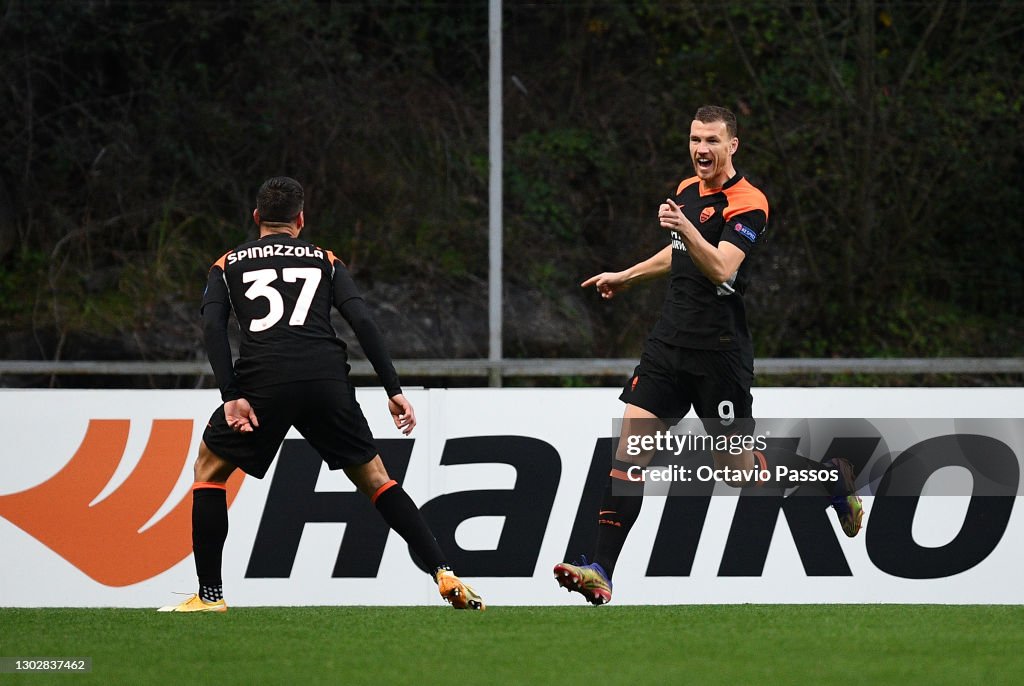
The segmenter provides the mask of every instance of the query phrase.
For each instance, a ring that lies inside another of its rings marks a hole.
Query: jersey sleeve
[[[334,304],[351,327],[387,393],[389,398],[402,393],[399,378],[380,332],[369,310],[359,292],[348,270],[340,260],[334,259]]]
[[[764,213],[758,211],[754,211],[733,216],[725,221],[722,234],[720,240],[736,245],[745,253],[749,253],[763,237],[766,230],[767,224]]]
[[[209,271],[206,287],[204,291],[201,311],[205,308],[208,303],[218,302],[230,306],[230,302],[228,290],[224,277],[224,272],[227,254],[225,254],[212,265]]]
[[[720,241],[726,241],[739,247],[746,255],[762,240],[767,227],[769,209],[766,197],[753,186],[745,183],[744,187],[738,188],[730,195],[728,204],[723,213],[724,222]]]
[[[222,400],[226,402],[242,397],[234,372],[230,344],[227,332],[228,320],[231,308],[228,290],[224,277],[223,264],[224,257],[210,268],[201,308],[204,343],[211,366],[220,391]]]
[[[333,304],[340,311],[342,306],[348,301],[355,298],[361,298],[361,295],[351,276],[351,275],[344,263],[333,254],[328,251],[328,254],[334,268],[333,283]]]

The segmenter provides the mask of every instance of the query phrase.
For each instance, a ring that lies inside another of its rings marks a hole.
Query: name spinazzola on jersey
[[[232,252],[227,255],[227,264],[233,264],[244,259],[264,258],[274,256],[286,256],[324,258],[324,253],[321,249],[303,245],[293,245],[278,243],[273,244],[257,245]]]

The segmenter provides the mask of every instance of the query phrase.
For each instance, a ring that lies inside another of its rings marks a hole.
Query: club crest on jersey
[[[712,217],[715,213],[715,209],[712,205],[703,209],[700,214],[699,220],[702,224]]]
[[[741,223],[737,222],[734,228],[736,232],[740,234],[752,242],[755,242],[757,238],[757,234],[750,228],[745,226]]]

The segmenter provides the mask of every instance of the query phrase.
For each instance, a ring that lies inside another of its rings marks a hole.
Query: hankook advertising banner
[[[744,422],[729,416],[653,424],[632,431],[623,452],[654,451],[652,464],[632,475],[643,484],[644,504],[614,571],[614,604],[777,603],[1024,603],[1024,588],[1017,579],[1024,560],[1024,517],[1020,514],[1024,389],[816,389],[754,388],[755,422]],[[0,390],[0,607],[155,607],[168,604],[197,589],[190,535],[192,468],[206,422],[220,401],[217,391],[94,391]],[[404,486],[430,524],[456,572],[477,588],[490,606],[584,604],[553,581],[552,565],[592,553],[600,506],[624,412],[616,389],[456,389],[406,390],[420,422],[409,438],[394,429],[382,389],[362,389],[356,392],[390,475]],[[329,471],[305,440],[293,429],[265,479],[235,474],[228,483],[229,529],[223,564],[224,593],[229,605],[442,605],[435,588],[402,541],[340,471]],[[846,537],[827,498],[836,456],[852,464],[866,513],[858,536]],[[797,469],[784,466],[738,468],[715,457],[773,450],[821,464]]]

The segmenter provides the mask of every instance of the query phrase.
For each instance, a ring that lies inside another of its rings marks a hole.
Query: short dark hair
[[[303,189],[299,182],[289,177],[279,176],[265,180],[258,192],[256,209],[259,213],[261,222],[285,224],[293,222],[303,209],[304,199]]]
[[[693,119],[705,123],[724,122],[726,126],[727,132],[731,138],[736,138],[738,133],[738,125],[735,115],[729,110],[723,107],[710,105],[706,105],[698,108]]]

